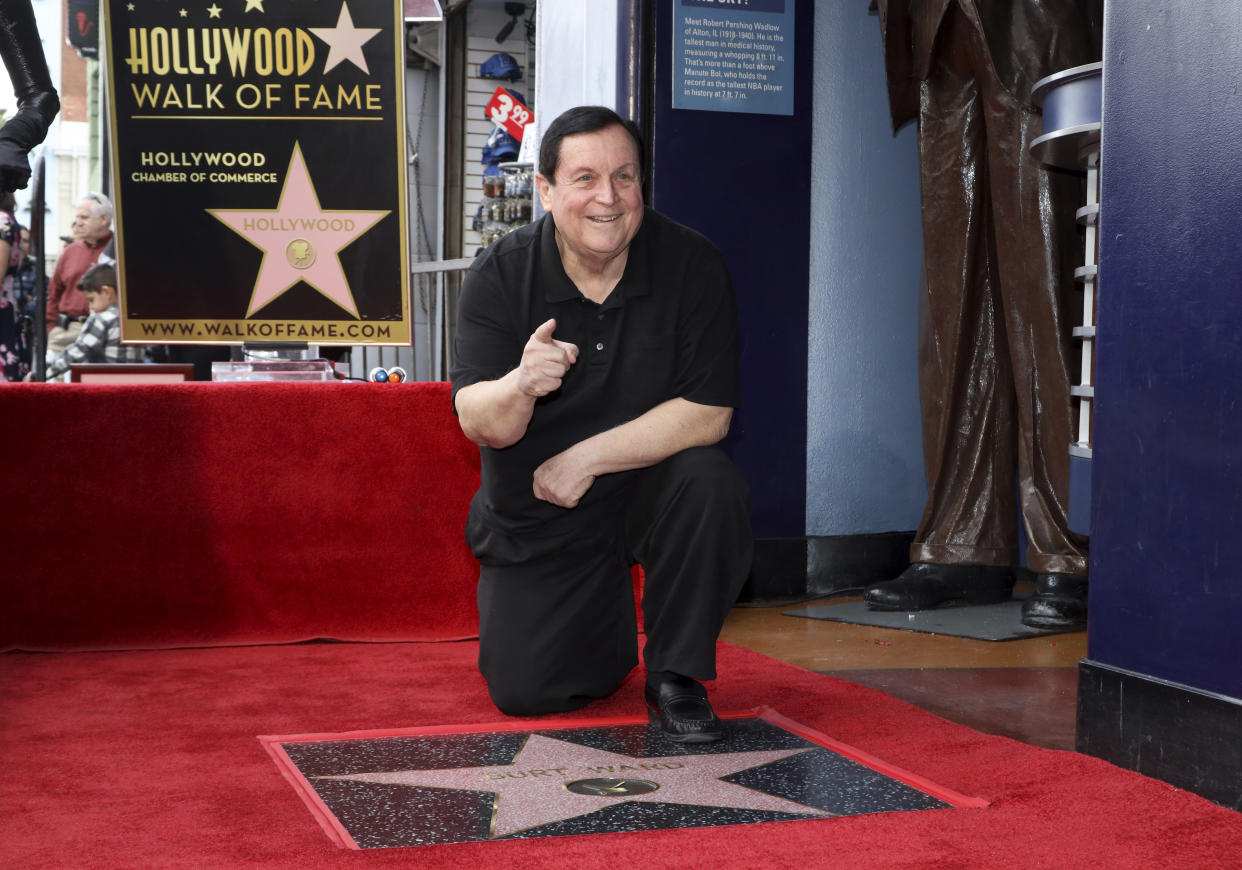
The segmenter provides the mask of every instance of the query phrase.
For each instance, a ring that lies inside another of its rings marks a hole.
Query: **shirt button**
[[[595,344],[595,348],[598,352],[599,351],[603,350],[604,346],[605,345],[601,342],[597,342],[596,346]]]
[[[598,315],[597,313],[597,320],[603,321],[602,320],[604,319],[604,315],[603,313],[599,313]]]

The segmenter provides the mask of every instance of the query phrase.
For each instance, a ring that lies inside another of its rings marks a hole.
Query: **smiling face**
[[[563,253],[592,268],[600,268],[626,252],[641,224],[643,213],[638,154],[630,133],[618,124],[597,131],[567,136],[561,141],[555,179],[536,176],[542,206],[553,216]]]

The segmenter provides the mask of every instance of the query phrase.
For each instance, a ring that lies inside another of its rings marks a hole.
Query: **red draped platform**
[[[463,437],[451,410],[448,384],[194,384],[145,386],[11,385],[0,388],[0,450],[5,470],[4,562],[0,569],[0,650],[104,650],[294,642],[315,638],[361,641],[451,640],[477,634],[476,566],[463,540],[464,520],[480,472],[477,448]]]

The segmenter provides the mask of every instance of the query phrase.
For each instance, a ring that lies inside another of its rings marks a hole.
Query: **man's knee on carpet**
[[[567,698],[556,698],[516,692],[506,688],[496,688],[489,685],[489,693],[496,707],[505,715],[517,717],[529,717],[566,712],[578,709],[589,703],[592,699],[582,696]]]
[[[577,693],[526,683],[488,679],[488,689],[493,702],[500,711],[509,716],[526,717],[568,712],[585,706],[593,700],[607,696],[620,684],[620,680],[610,689],[592,689],[582,693]]]
[[[515,716],[533,716],[565,712],[583,707],[592,700],[608,696],[624,681],[637,662],[637,638],[632,618],[627,630],[607,631],[604,623],[590,622],[597,627],[595,632],[565,632],[550,625],[528,626],[522,631],[487,631],[480,634],[479,669],[485,680],[492,700],[503,713]]]

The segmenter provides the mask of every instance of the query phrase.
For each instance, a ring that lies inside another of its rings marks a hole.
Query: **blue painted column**
[[[1089,655],[1080,692],[1079,748],[1188,787],[1230,806],[1242,804],[1242,560],[1242,211],[1242,99],[1237,91],[1242,22],[1235,0],[1172,4],[1156,0],[1132,0],[1106,6],[1100,230],[1101,240],[1093,475]]]
[[[1242,24],[1235,1],[1217,0],[1183,8],[1154,0],[1136,0],[1108,16],[1101,188],[1101,254],[1091,591],[1090,658],[1242,699],[1242,242],[1242,97],[1237,93]]]

